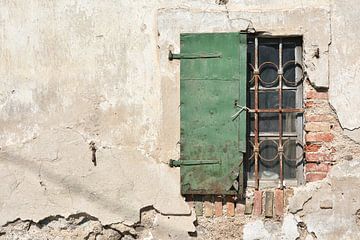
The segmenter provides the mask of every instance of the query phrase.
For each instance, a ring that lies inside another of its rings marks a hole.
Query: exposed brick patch
[[[308,122],[310,123],[306,123],[305,127],[305,131],[312,132],[329,132],[331,128],[331,124],[328,122]]]
[[[329,153],[312,153],[308,152],[310,153],[306,153],[306,162],[309,163],[315,163],[327,161],[332,161],[333,159],[331,154]]]
[[[305,121],[308,122],[332,122],[336,120],[335,117],[329,114],[317,114],[305,113]]]
[[[216,217],[218,217],[222,216],[223,212],[223,204],[222,197],[220,196],[215,196],[214,209],[214,213]]]
[[[226,208],[227,216],[233,217],[235,214],[235,204],[234,197],[232,196],[227,196],[226,199]]]
[[[214,213],[214,207],[212,201],[213,197],[210,195],[208,195],[204,197],[204,216],[207,217],[212,217]]]
[[[309,83],[304,83],[305,91],[305,106],[306,108],[304,116],[305,121],[305,125],[304,129],[306,132],[305,138],[306,144],[304,149],[306,162],[305,167],[305,178],[307,182],[317,181],[325,178],[333,163],[334,159],[334,153],[336,153],[336,148],[332,145],[335,141],[335,130],[339,124],[337,121],[336,115],[331,108],[328,101],[328,91],[318,91],[312,87]]]
[[[326,100],[328,99],[328,92],[319,92],[315,90],[311,90],[306,93],[306,98],[309,99]]]
[[[260,216],[262,213],[262,191],[255,191],[254,194],[254,200],[253,211],[253,215],[258,216]]]
[[[236,215],[241,216],[243,216],[245,211],[245,204],[238,202],[237,201],[235,211]]]
[[[281,218],[283,216],[284,212],[284,191],[280,189],[276,189],[275,192],[274,203],[275,213],[275,217],[277,218]]]
[[[319,163],[321,164],[315,163],[309,163],[307,164],[306,165],[306,172],[323,172],[327,173],[330,169],[330,165],[326,163]]]
[[[312,108],[316,106],[315,102],[311,101],[307,101],[306,103],[305,101],[305,108]]]
[[[318,181],[324,179],[326,177],[327,173],[307,173],[306,176],[306,181],[309,182]]]
[[[325,133],[309,132],[306,136],[305,138],[306,142],[332,142],[334,139],[334,135],[331,133]]]
[[[305,151],[308,152],[318,152],[320,150],[321,146],[320,144],[309,144],[305,146]]]

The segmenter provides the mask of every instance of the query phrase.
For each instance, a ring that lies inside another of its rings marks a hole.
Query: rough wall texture
[[[331,170],[329,176],[320,182],[310,183],[306,186],[295,189],[294,195],[290,200],[288,209],[283,221],[279,222],[270,221],[265,219],[254,219],[245,224],[244,229],[244,239],[248,240],[263,239],[298,239],[302,240],[321,239],[331,240],[344,239],[357,239],[360,231],[360,205],[359,201],[360,197],[359,179],[360,162],[357,160],[341,162]],[[348,184],[351,183],[351,188]]]
[[[51,215],[60,215],[65,217],[78,212],[84,212],[98,218],[102,224],[121,222],[138,222],[140,208],[152,206],[162,213],[184,215],[184,231],[192,231],[193,218],[188,207],[179,193],[178,172],[159,162],[160,150],[159,140],[161,121],[161,90],[158,72],[156,40],[157,32],[154,23],[156,8],[149,3],[118,1],[0,1],[0,75],[1,83],[0,144],[1,148],[0,159],[1,192],[0,197],[0,225],[18,218],[38,221]],[[96,167],[92,161],[92,152],[89,148],[89,142],[95,142]]]
[[[167,60],[168,49],[179,51],[179,32],[240,31],[250,27],[276,35],[302,35],[304,40],[304,62],[309,81],[315,88],[323,90],[328,88],[330,105],[325,106],[341,123],[331,130],[337,146],[330,162],[337,162],[349,155],[355,159],[359,154],[357,141],[359,141],[360,113],[356,110],[360,102],[357,80],[357,72],[360,63],[354,55],[357,50],[357,35],[358,4],[355,0],[351,0],[344,4],[330,1],[255,1],[241,0],[219,1],[212,0],[166,1],[120,1],[52,0],[11,1],[1,0],[0,6],[0,175],[2,182],[0,189],[0,226],[20,218],[37,224],[50,216],[58,216],[71,225],[69,216],[81,212],[90,216],[105,229],[116,223],[124,223],[131,226],[140,221],[140,211],[145,207],[153,207],[156,212],[158,229],[183,232],[194,231],[194,218],[179,192],[179,170],[168,168],[166,164],[169,158],[177,158],[179,154],[179,64]],[[331,143],[321,148],[331,151]],[[317,174],[322,169],[314,167]]]
[[[332,25],[330,55],[329,65],[331,66],[329,75],[330,79],[330,101],[336,111],[342,126],[345,130],[345,133],[358,142],[360,142],[360,133],[359,129],[360,125],[360,112],[358,111],[360,103],[360,98],[358,92],[360,91],[360,87],[357,82],[359,77],[360,65],[360,61],[357,57],[353,57],[353,54],[359,50],[358,39],[359,31],[355,24],[360,20],[358,12],[358,2],[353,0],[348,0],[345,5],[337,1],[333,1],[331,13]]]

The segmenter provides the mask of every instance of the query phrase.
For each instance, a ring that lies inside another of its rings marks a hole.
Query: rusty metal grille
[[[253,37],[249,46],[251,46],[248,52],[249,66],[248,75],[248,89],[250,102],[247,107],[248,113],[248,117],[250,117],[248,138],[249,142],[248,147],[250,152],[248,158],[249,162],[248,166],[249,178],[252,178],[256,189],[259,189],[259,182],[270,178],[274,181],[278,181],[278,186],[283,189],[285,177],[293,177],[297,167],[303,160],[303,144],[302,133],[303,129],[302,118],[303,109],[302,92],[302,85],[304,74],[301,59],[301,44],[297,43],[301,40],[293,38],[265,38]],[[266,170],[267,165],[270,170]]]

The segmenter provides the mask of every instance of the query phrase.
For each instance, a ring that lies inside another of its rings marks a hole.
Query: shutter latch
[[[240,114],[242,112],[245,110],[245,111],[249,111],[251,109],[247,108],[249,107],[243,106],[238,105],[236,99],[234,105],[234,106],[239,109],[235,114],[231,116],[232,120],[234,121]]]
[[[176,54],[171,52],[171,50],[169,50],[169,53],[168,58],[171,62],[174,59],[190,59],[207,58],[221,58],[222,56],[222,54],[217,52],[213,53],[203,53],[185,54],[180,54],[182,53]]]

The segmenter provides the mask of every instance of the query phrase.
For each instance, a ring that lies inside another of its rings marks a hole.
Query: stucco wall
[[[144,2],[108,1],[0,1],[0,77],[1,81],[0,144],[1,148],[0,169],[1,182],[0,207],[0,225],[17,218],[37,220],[56,214],[64,216],[78,212],[84,212],[97,217],[105,224],[124,221],[138,222],[140,208],[153,205],[161,214],[181,214],[188,223],[193,224],[189,208],[179,193],[178,172],[161,163],[159,158],[161,150],[159,143],[161,120],[161,92],[157,48],[157,34],[155,22],[157,5]],[[91,141],[96,142],[97,167],[92,163],[92,153],[88,146]]]
[[[179,192],[179,169],[170,169],[166,164],[169,158],[177,158],[179,154],[179,63],[167,61],[168,49],[179,51],[179,32],[234,31],[244,30],[251,24],[256,30],[283,35],[302,35],[304,39],[304,61],[308,78],[316,87],[329,88],[331,102],[337,112],[341,124],[354,139],[358,137],[352,130],[360,127],[360,117],[358,109],[360,98],[357,81],[357,71],[360,64],[356,56],[358,5],[355,0],[339,3],[328,1],[239,1],[231,0],[225,5],[217,5],[214,0],[173,1],[144,1],[28,0],[7,1],[3,0],[0,4],[0,174],[2,183],[0,189],[0,226],[17,218],[37,221],[50,215],[66,216],[78,212],[84,212],[96,217],[105,224],[123,221],[133,223],[139,221],[139,212],[143,207],[152,206],[161,214],[180,215],[183,222],[183,231],[194,231],[192,224],[194,218]],[[92,153],[88,146],[92,140],[96,146],[97,167],[92,163]],[[320,58],[313,56],[319,47]]]

